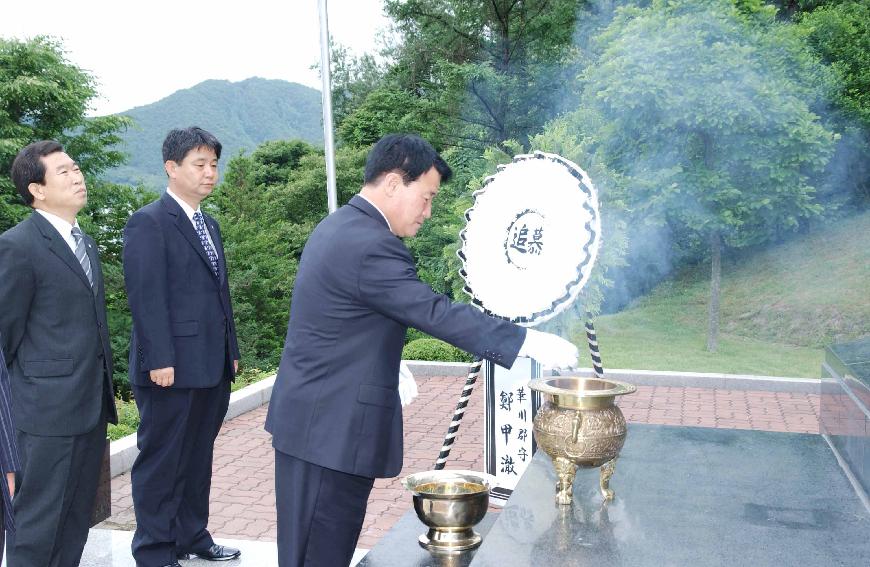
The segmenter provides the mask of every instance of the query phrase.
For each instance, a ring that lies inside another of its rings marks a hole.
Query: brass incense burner
[[[530,382],[530,388],[539,392],[543,402],[534,419],[533,430],[536,442],[552,459],[558,478],[556,490],[556,502],[561,505],[572,504],[573,484],[577,467],[590,468],[600,467],[600,487],[605,500],[611,500],[614,494],[609,485],[619,453],[623,446],[627,432],[624,416],[615,403],[616,396],[636,392],[635,386],[625,383],[597,378],[565,377],[554,377]]]
[[[434,470],[410,475],[404,479],[404,486],[413,493],[413,506],[418,517],[430,530],[418,538],[421,546],[433,552],[452,553],[474,548],[481,544],[481,536],[473,531],[473,526],[480,522],[486,514],[489,500],[490,479],[489,475],[470,471]]]

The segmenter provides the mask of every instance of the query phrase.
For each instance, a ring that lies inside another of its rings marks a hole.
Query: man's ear
[[[385,175],[383,183],[384,183],[384,190],[387,196],[392,197],[400,188],[404,186],[403,180],[401,175],[395,172],[390,172]]]
[[[177,169],[178,165],[175,161],[167,160],[164,164],[164,168],[168,177],[171,178],[175,178],[175,173]]]
[[[33,182],[28,185],[28,189],[34,198],[34,200],[45,200],[44,185],[34,182]]]

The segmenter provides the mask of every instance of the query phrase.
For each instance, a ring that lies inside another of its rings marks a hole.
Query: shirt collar
[[[371,200],[361,193],[358,193],[359,196],[370,204],[378,211],[384,219],[387,224],[389,230],[392,232],[392,229],[389,221],[386,216],[376,204]]]
[[[166,192],[169,196],[173,198],[181,207],[185,213],[188,218],[193,222],[193,217],[196,212],[201,212],[199,205],[195,211],[189,204],[188,204],[175,194],[167,186]]]
[[[71,231],[73,227],[79,227],[76,219],[73,224],[71,224],[57,215],[56,215],[41,209],[33,209],[43,216],[63,237],[67,239],[71,238]]]

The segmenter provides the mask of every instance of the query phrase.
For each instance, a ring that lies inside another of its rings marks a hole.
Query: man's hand
[[[9,492],[10,496],[14,496],[16,490],[15,477],[15,472],[7,472],[6,475]]]
[[[234,360],[233,362],[234,370],[234,374],[237,374],[239,369],[239,360]]]
[[[564,339],[553,334],[527,329],[527,334],[524,342],[517,356],[523,356],[533,358],[542,365],[553,368],[563,368],[576,366],[578,359],[578,350],[576,346]]]
[[[174,382],[174,367],[169,367],[150,371],[150,379],[159,386],[164,387],[170,387]]]

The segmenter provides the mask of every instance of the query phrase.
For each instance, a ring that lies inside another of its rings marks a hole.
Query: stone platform
[[[617,497],[606,505],[598,489],[598,470],[582,470],[574,484],[574,506],[557,506],[553,500],[556,477],[548,456],[538,453],[476,555],[471,567],[502,567],[538,565],[628,567],[696,566],[701,567],[776,567],[787,565],[866,567],[870,558],[870,510],[865,508],[822,436],[770,432],[634,425],[631,429],[610,485]]]
[[[614,501],[605,503],[598,489],[598,469],[578,471],[572,506],[558,506],[554,500],[556,476],[549,458],[539,451],[500,514],[490,511],[476,530],[485,537],[478,550],[449,556],[429,554],[417,545],[416,537],[424,530],[410,511],[361,562],[361,567],[526,567],[536,565],[572,567],[733,567],[737,565],[772,567],[797,565],[865,567],[870,557],[870,510],[864,507],[825,440],[820,435],[700,428],[632,425],[610,486],[617,493]]]

